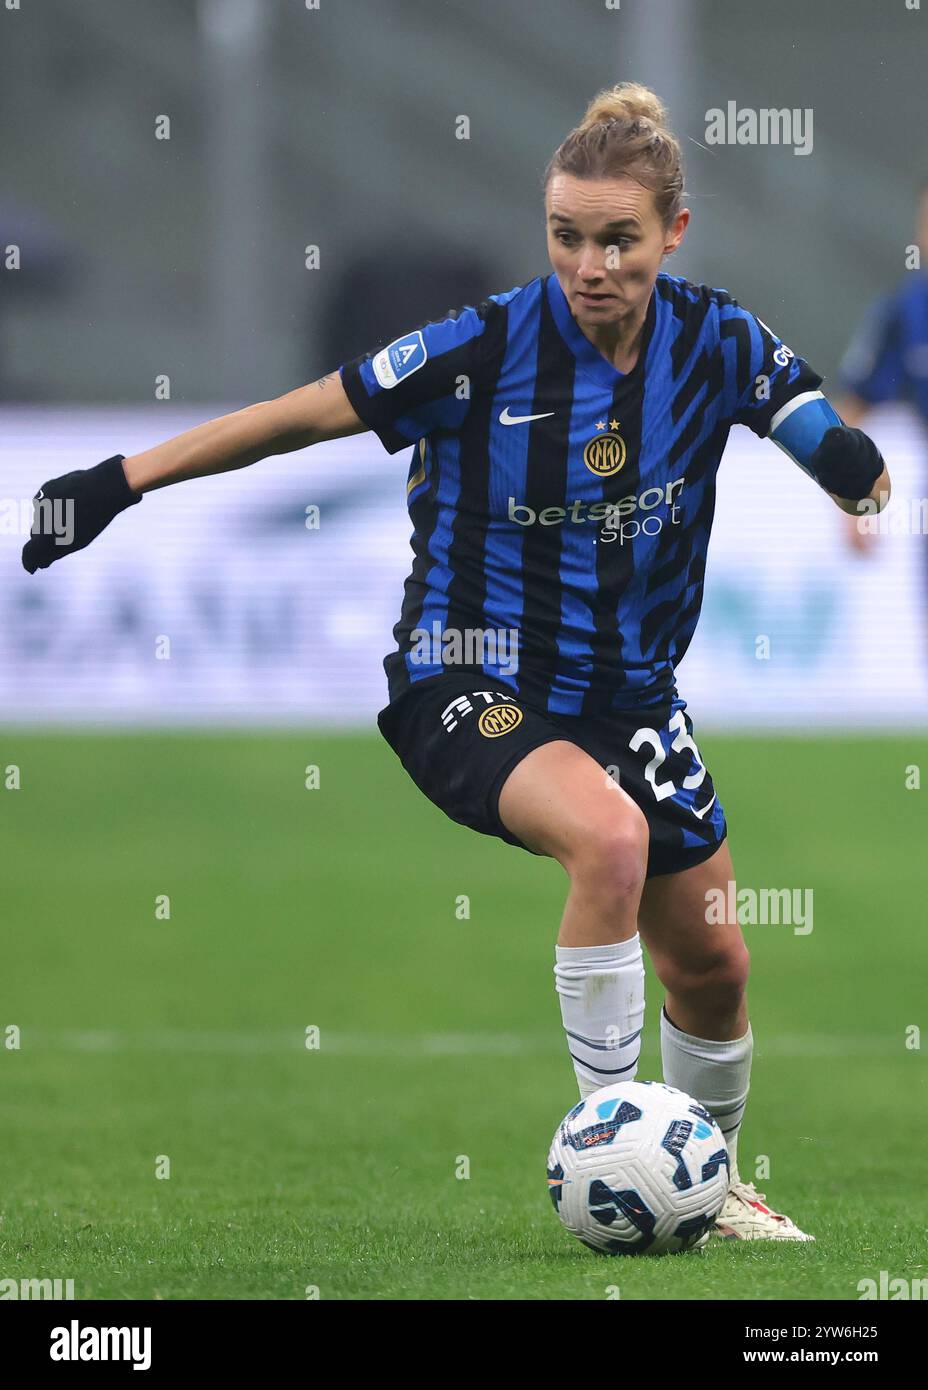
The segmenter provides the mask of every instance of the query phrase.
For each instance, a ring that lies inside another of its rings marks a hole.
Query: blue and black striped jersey
[[[651,295],[637,365],[624,375],[582,334],[553,273],[451,313],[340,367],[343,384],[354,409],[391,453],[415,444],[406,482],[414,558],[395,635],[399,648],[384,660],[391,702],[418,681],[466,663],[553,714],[582,714],[653,703],[674,691],[674,668],[690,642],[700,611],[718,466],[732,423],[742,423],[764,437],[776,412],[795,395],[819,387],[822,378],[726,292],[660,273]]]

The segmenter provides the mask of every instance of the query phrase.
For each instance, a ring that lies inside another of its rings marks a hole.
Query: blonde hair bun
[[[682,155],[679,142],[666,125],[667,115],[663,102],[653,91],[639,83],[624,82],[598,92],[588,106],[581,124],[571,131],[551,157],[545,172],[544,183],[545,190],[554,175],[562,174],[581,179],[608,179],[630,177],[654,193],[654,205],[664,227],[669,228],[682,207],[683,189]]]
[[[641,84],[626,81],[599,92],[589,104],[580,126],[585,129],[599,123],[604,123],[611,119],[626,119],[645,118],[656,127],[663,128],[667,119],[667,113],[664,104],[656,94]]]

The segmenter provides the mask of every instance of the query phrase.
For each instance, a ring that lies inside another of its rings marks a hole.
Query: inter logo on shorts
[[[493,706],[482,711],[478,718],[478,728],[482,735],[489,737],[496,737],[509,732],[521,722],[523,715],[521,708],[511,704],[502,704]]]
[[[597,476],[610,476],[620,471],[626,460],[626,447],[624,439],[617,433],[611,431],[604,434],[598,435],[588,441],[584,448],[583,457],[585,465]]]

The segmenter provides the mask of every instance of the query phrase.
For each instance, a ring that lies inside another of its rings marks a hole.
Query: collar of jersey
[[[555,322],[562,336],[586,373],[594,377],[600,385],[611,388],[636,376],[641,369],[650,344],[656,312],[656,295],[653,289],[648,307],[640,351],[634,368],[628,373],[619,372],[583,334],[570,311],[568,302],[553,271],[547,278],[547,296]]]

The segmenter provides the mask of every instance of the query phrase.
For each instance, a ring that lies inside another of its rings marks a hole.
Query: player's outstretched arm
[[[273,400],[261,402],[197,426],[153,448],[128,458],[117,454],[93,468],[76,471],[45,482],[34,497],[32,533],[22,552],[22,564],[31,574],[65,555],[84,548],[123,510],[140,502],[144,493],[177,482],[245,467],[264,458],[366,430],[347,398],[338,372]],[[65,509],[66,528],[60,527],[61,508]]]
[[[888,469],[874,441],[860,429],[845,423],[819,390],[797,396],[773,417],[769,437],[825,490],[846,514],[859,516],[864,512],[878,512],[889,502],[891,487]]]

